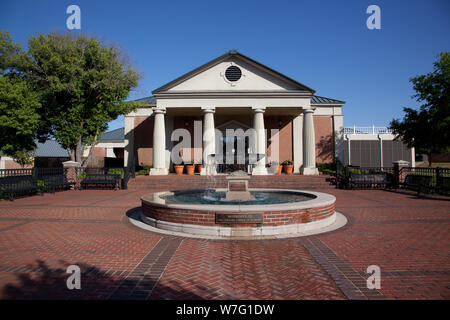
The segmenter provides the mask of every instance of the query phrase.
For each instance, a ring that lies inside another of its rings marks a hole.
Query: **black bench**
[[[400,183],[399,184],[404,187],[418,192],[419,193],[424,189],[429,189],[433,188],[432,186],[432,182],[433,176],[427,175],[411,174],[407,174],[406,178],[405,178],[404,182]]]
[[[75,185],[75,182],[68,182],[65,175],[64,174],[61,174],[57,175],[45,175],[39,178],[39,180],[43,181],[44,186],[43,187],[45,190],[47,187],[51,189],[53,193],[55,192],[56,188],[69,188],[73,185]]]
[[[80,186],[82,188],[87,188],[88,185],[96,185],[109,186],[113,186],[115,190],[119,189],[120,187],[121,176],[118,174],[87,174],[85,178],[81,181]]]
[[[6,194],[10,195],[9,196],[9,200],[12,201],[14,200],[14,194],[21,193],[33,193],[39,191],[42,196],[43,192],[41,187],[37,185],[35,181],[33,180],[32,176],[28,176],[22,175],[24,176],[9,176],[0,178],[0,198],[4,198],[2,197]]]
[[[446,194],[450,193],[450,177],[439,177],[439,181],[437,181],[437,185],[435,188],[438,193],[441,193]]]
[[[348,186],[351,188],[356,187],[354,186],[369,188],[373,187],[374,185],[378,187],[385,187],[391,183],[391,181],[389,177],[386,173],[372,174],[371,174],[350,173],[350,175],[348,181]]]

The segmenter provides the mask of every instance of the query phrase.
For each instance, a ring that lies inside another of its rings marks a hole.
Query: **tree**
[[[15,73],[11,68],[12,62],[21,49],[19,45],[13,43],[8,32],[0,32],[0,149],[6,154],[14,158],[16,155],[33,150],[36,146],[34,141],[36,134],[35,134],[41,122],[41,118],[38,112],[41,106],[39,93],[34,89],[30,83],[19,74]]]
[[[404,108],[405,114],[403,120],[395,119],[391,121],[390,126],[393,130],[410,148],[415,146],[417,153],[424,153],[428,155],[429,165],[432,166],[431,154],[450,152],[450,52],[443,52],[438,55],[438,60],[434,62],[434,68],[433,72],[410,79],[416,92],[414,96],[418,102],[423,102],[418,111],[410,108]]]
[[[129,65],[123,53],[117,48],[105,45],[96,39],[79,36],[51,34],[29,38],[28,43],[29,50],[21,54],[15,61],[14,68],[25,78],[33,83],[40,93],[42,107],[40,111],[42,122],[37,133],[41,141],[52,135],[68,151],[71,160],[81,162],[83,166],[90,158],[93,148],[101,134],[107,129],[107,123],[122,115],[134,110],[140,105],[136,103],[124,102],[132,89],[137,87],[139,76]],[[82,148],[87,145],[92,145],[88,158],[82,160]]]
[[[35,156],[35,149],[30,150],[26,149],[21,149],[23,150],[15,150],[11,155],[14,161],[21,165],[22,169],[23,168],[27,165],[31,165],[30,166],[34,164]]]

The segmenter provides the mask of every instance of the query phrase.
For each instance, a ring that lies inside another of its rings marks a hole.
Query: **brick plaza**
[[[141,176],[130,182],[128,190],[98,190],[66,191],[0,202],[0,299],[450,299],[450,200],[418,196],[414,193],[377,190],[338,190],[328,184],[323,176],[269,176],[252,178],[250,187],[266,187],[302,189],[330,193],[337,197],[336,210],[348,218],[347,226],[332,232],[313,236],[278,240],[231,241],[203,240],[162,235],[137,228],[129,222],[129,216],[141,205],[140,196],[148,192],[175,189],[200,187],[206,183],[203,177],[170,176]],[[68,290],[66,286],[66,267],[77,264],[81,269],[81,290]],[[366,268],[372,264],[381,267],[381,289],[369,290],[366,285]]]

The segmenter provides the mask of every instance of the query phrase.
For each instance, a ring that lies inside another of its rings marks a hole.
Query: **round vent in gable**
[[[231,82],[235,82],[239,80],[241,78],[242,74],[242,72],[240,68],[236,66],[231,66],[226,69],[225,74],[226,79]]]

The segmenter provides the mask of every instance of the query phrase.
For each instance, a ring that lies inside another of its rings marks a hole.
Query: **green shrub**
[[[140,170],[139,170],[135,173],[138,175],[148,175],[149,173],[149,169],[142,169]]]
[[[124,169],[122,168],[112,168],[108,169],[107,175],[108,174],[116,174],[121,176],[121,179],[125,178],[124,177]]]
[[[319,172],[326,175],[336,175],[336,164],[334,163],[318,163],[317,166]]]
[[[282,165],[292,165],[295,163],[291,160],[284,160],[282,163]]]

